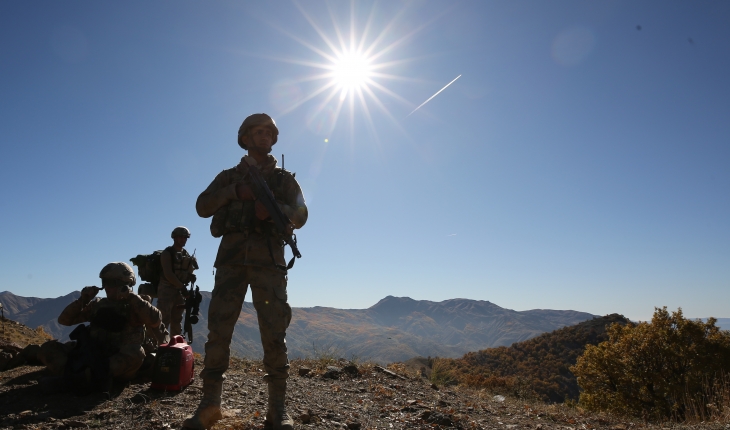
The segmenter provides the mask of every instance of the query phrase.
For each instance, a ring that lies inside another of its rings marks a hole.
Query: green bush
[[[665,308],[656,308],[651,322],[625,325],[612,325],[608,330],[609,340],[594,346],[588,346],[571,371],[576,375],[581,391],[579,405],[590,410],[598,410],[640,417],[648,420],[685,419],[690,404],[697,402],[704,403],[707,383],[730,371],[730,333],[718,329],[715,318],[710,318],[706,323],[684,319],[681,309],[669,314]]]

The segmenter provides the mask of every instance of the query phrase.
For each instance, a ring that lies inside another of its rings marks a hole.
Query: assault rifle
[[[185,300],[184,332],[187,336],[189,345],[193,343],[193,330],[192,325],[198,323],[199,319],[199,307],[202,300],[202,296],[198,286],[194,286],[195,281],[194,280],[190,282],[190,288],[187,292],[187,296]]]
[[[267,210],[277,230],[283,239],[291,248],[293,256],[286,267],[278,265],[276,266],[282,269],[287,270],[292,268],[294,264],[295,258],[301,258],[301,254],[297,246],[296,234],[289,233],[289,227],[292,223],[288,216],[283,213],[276,201],[275,197],[262,176],[257,166],[249,164],[244,158],[239,165],[243,171],[249,175],[252,190],[257,200],[261,202]]]

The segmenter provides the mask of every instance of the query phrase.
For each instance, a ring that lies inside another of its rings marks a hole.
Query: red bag
[[[154,365],[151,388],[155,389],[171,391],[178,391],[194,381],[194,360],[192,347],[187,344],[182,336],[177,335],[172,338],[168,344],[159,345]]]

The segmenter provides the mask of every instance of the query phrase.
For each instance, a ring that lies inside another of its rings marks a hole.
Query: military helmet
[[[243,122],[238,131],[238,143],[243,149],[247,149],[242,142],[242,138],[250,128],[261,125],[268,126],[272,131],[273,137],[273,141],[272,145],[277,143],[279,132],[275,122],[270,116],[264,113],[256,113],[247,117]]]
[[[189,239],[191,235],[189,230],[185,227],[183,226],[179,226],[175,228],[174,228],[171,234],[171,238],[174,238],[178,236],[183,236]]]
[[[123,262],[113,262],[105,265],[98,276],[103,280],[115,281],[121,284],[129,286],[134,286],[136,283],[136,278],[133,269],[127,264]]]

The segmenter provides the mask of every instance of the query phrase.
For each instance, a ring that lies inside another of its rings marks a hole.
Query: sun
[[[275,94],[281,107],[279,115],[286,115],[307,104],[306,110],[307,126],[319,133],[332,133],[340,120],[348,120],[351,143],[355,138],[355,123],[364,124],[378,141],[375,113],[383,115],[405,134],[399,120],[389,111],[395,103],[413,110],[414,104],[405,99],[385,82],[397,83],[396,88],[402,89],[405,84],[419,81],[413,77],[394,74],[416,59],[405,57],[399,50],[417,35],[429,22],[400,33],[402,17],[405,10],[392,9],[388,15],[373,5],[369,14],[355,14],[356,3],[350,2],[349,20],[342,16],[343,10],[337,6],[342,3],[327,3],[331,24],[331,30],[319,25],[314,18],[327,14],[311,14],[298,2],[294,0],[294,4],[322,41],[305,38],[287,28],[272,24],[276,28],[309,50],[314,56],[308,55],[303,58],[276,58],[281,61],[306,67],[307,72],[277,87]],[[368,16],[363,23],[358,20],[358,16]]]
[[[337,86],[341,91],[341,97],[345,97],[350,91],[361,89],[369,83],[372,76],[372,67],[370,59],[361,53],[357,52],[345,52],[338,56],[332,67],[332,77]]]

